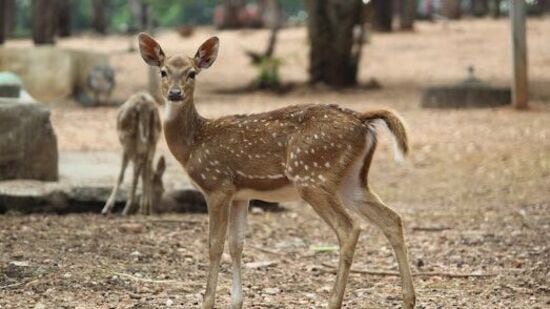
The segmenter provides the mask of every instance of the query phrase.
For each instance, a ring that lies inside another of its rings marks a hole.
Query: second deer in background
[[[128,198],[122,214],[126,215],[132,212],[132,209],[136,199],[136,189],[141,176],[143,192],[140,199],[139,213],[147,215],[151,214],[153,201],[152,182],[152,166],[158,140],[160,136],[161,128],[160,118],[154,98],[149,94],[145,92],[140,92],[130,97],[120,108],[117,118],[117,130],[120,141],[123,147],[123,152],[121,168],[118,178],[113,190],[102,211],[102,215],[110,212],[114,205],[119,188],[124,178],[125,169],[130,161],[133,163],[133,176],[130,190]]]

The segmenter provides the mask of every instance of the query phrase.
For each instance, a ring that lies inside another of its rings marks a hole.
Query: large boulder
[[[50,111],[41,104],[29,102],[21,103],[19,99],[0,98],[0,180],[13,179],[32,179],[50,181],[56,181],[58,177],[58,158],[57,139],[50,121]]]
[[[19,98],[22,86],[22,83],[18,76],[10,72],[0,72],[0,97]]]
[[[8,71],[16,73],[22,79],[24,86],[29,92],[34,97],[41,101],[51,101],[56,99],[68,97],[74,94],[75,90],[86,88],[86,84],[87,76],[92,68],[97,65],[108,65],[108,55],[82,51],[63,49],[53,46],[38,46],[31,48],[0,48],[0,71]]]
[[[422,107],[431,108],[461,108],[484,107],[496,107],[510,104],[511,100],[511,92],[510,88],[492,86],[476,77],[474,73],[474,67],[470,65],[466,79],[456,84],[432,86],[424,90],[421,101]]]

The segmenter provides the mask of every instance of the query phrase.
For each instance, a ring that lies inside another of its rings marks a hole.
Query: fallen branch
[[[267,248],[259,247],[252,245],[248,245],[248,247],[265,253],[275,255],[279,257],[284,263],[292,263],[292,260],[290,259],[283,253],[268,249]]]
[[[152,283],[157,283],[161,284],[168,283],[177,283],[181,281],[175,280],[158,280],[146,278],[143,278],[128,274],[125,273],[113,272],[113,274],[130,279],[134,280],[135,281],[145,282]]]
[[[439,272],[421,272],[419,273],[412,273],[412,276],[429,277],[436,276],[452,278],[459,278],[480,277],[493,277],[497,274],[489,274],[467,273],[461,273]],[[377,271],[375,270],[371,271],[355,269],[351,269],[350,272],[355,273],[372,275],[385,276],[400,276],[400,272],[388,271]],[[336,267],[330,264],[326,263],[322,263],[322,267],[323,266],[330,268],[334,271],[336,270]]]
[[[19,282],[17,283],[12,284],[1,286],[0,285],[0,290],[8,289],[10,288],[17,287],[21,285],[25,284],[25,282]]]
[[[38,279],[34,279],[36,280],[31,280],[23,281],[7,285],[3,286],[0,286],[0,290],[2,290],[17,287],[23,285],[27,286],[38,281]]]
[[[262,252],[279,256],[284,256],[284,254],[283,253],[268,249],[267,248],[259,247],[252,245],[248,245],[248,247],[255,249]]]
[[[433,232],[437,232],[446,230],[450,230],[452,228],[443,226],[435,227],[417,227],[419,226],[411,228],[414,231],[420,231]]]

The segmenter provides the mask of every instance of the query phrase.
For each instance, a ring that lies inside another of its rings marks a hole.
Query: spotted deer
[[[351,210],[379,227],[391,243],[397,260],[402,281],[404,308],[414,308],[415,295],[400,216],[386,205],[368,186],[368,173],[377,142],[376,122],[385,123],[396,143],[397,152],[405,155],[409,150],[406,131],[401,120],[393,112],[382,110],[361,113],[334,105],[309,105],[291,106],[259,114],[227,116],[215,119],[206,119],[197,112],[194,102],[194,91],[198,74],[211,66],[217,56],[220,41],[215,36],[204,42],[193,57],[178,55],[167,57],[158,43],[145,32],[138,35],[141,56],[147,64],[159,68],[162,94],[165,98],[163,124],[165,137],[170,151],[187,172],[195,186],[203,192],[207,201],[209,221],[209,264],[203,308],[213,308],[219,269],[227,230],[232,269],[231,308],[241,308],[243,304],[241,276],[241,257],[247,221],[248,202],[252,199],[280,202],[300,199],[308,203],[336,234],[341,249],[335,284],[330,295],[328,308],[340,308],[361,226],[349,216]]]
[[[119,188],[124,178],[125,171],[129,162],[132,162],[133,168],[133,175],[130,189],[127,201],[122,213],[123,215],[127,215],[132,211],[136,198],[136,190],[140,176],[142,180],[142,193],[140,198],[139,211],[142,214],[150,214],[152,210],[153,199],[153,195],[151,183],[153,175],[152,172],[152,163],[161,130],[161,122],[156,102],[151,95],[145,92],[140,92],[130,97],[120,108],[117,117],[117,130],[120,142],[123,148],[122,162],[120,172],[111,194],[102,210],[102,214],[110,213],[114,205]],[[164,158],[161,163],[164,164]]]

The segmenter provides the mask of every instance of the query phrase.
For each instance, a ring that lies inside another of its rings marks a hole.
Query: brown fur
[[[125,215],[131,213],[136,194],[136,189],[139,177],[142,177],[142,183],[143,193],[140,199],[140,213],[145,214],[150,214],[152,206],[151,178],[152,176],[152,162],[161,130],[161,124],[159,114],[153,97],[147,93],[142,92],[132,96],[120,107],[117,119],[117,130],[120,142],[123,148],[123,153],[122,164],[118,179],[109,198],[106,203],[102,211],[103,214],[109,213],[113,207],[119,187],[124,177],[124,173],[129,161],[133,163],[133,176],[131,187],[126,205],[123,211]]]
[[[407,135],[402,123],[394,113],[387,111],[376,111],[363,114],[334,105],[313,105],[291,106],[260,114],[227,116],[216,119],[206,119],[199,115],[194,104],[195,75],[212,64],[217,55],[219,39],[213,37],[200,46],[194,58],[179,56],[166,57],[160,46],[146,33],[139,36],[142,57],[149,64],[161,69],[161,87],[165,99],[164,132],[170,151],[186,170],[194,184],[205,194],[209,215],[209,265],[206,290],[203,308],[213,308],[219,268],[227,231],[233,271],[232,308],[242,308],[241,258],[248,202],[253,197],[277,202],[293,194],[307,202],[336,233],[340,246],[340,257],[336,281],[329,300],[329,308],[340,308],[353,256],[360,231],[359,226],[347,212],[354,207],[361,215],[381,228],[394,248],[401,274],[404,294],[404,309],[414,308],[415,299],[400,217],[388,207],[366,186],[368,170],[376,144],[376,133],[372,122],[380,118],[385,122],[404,153],[408,151]]]

